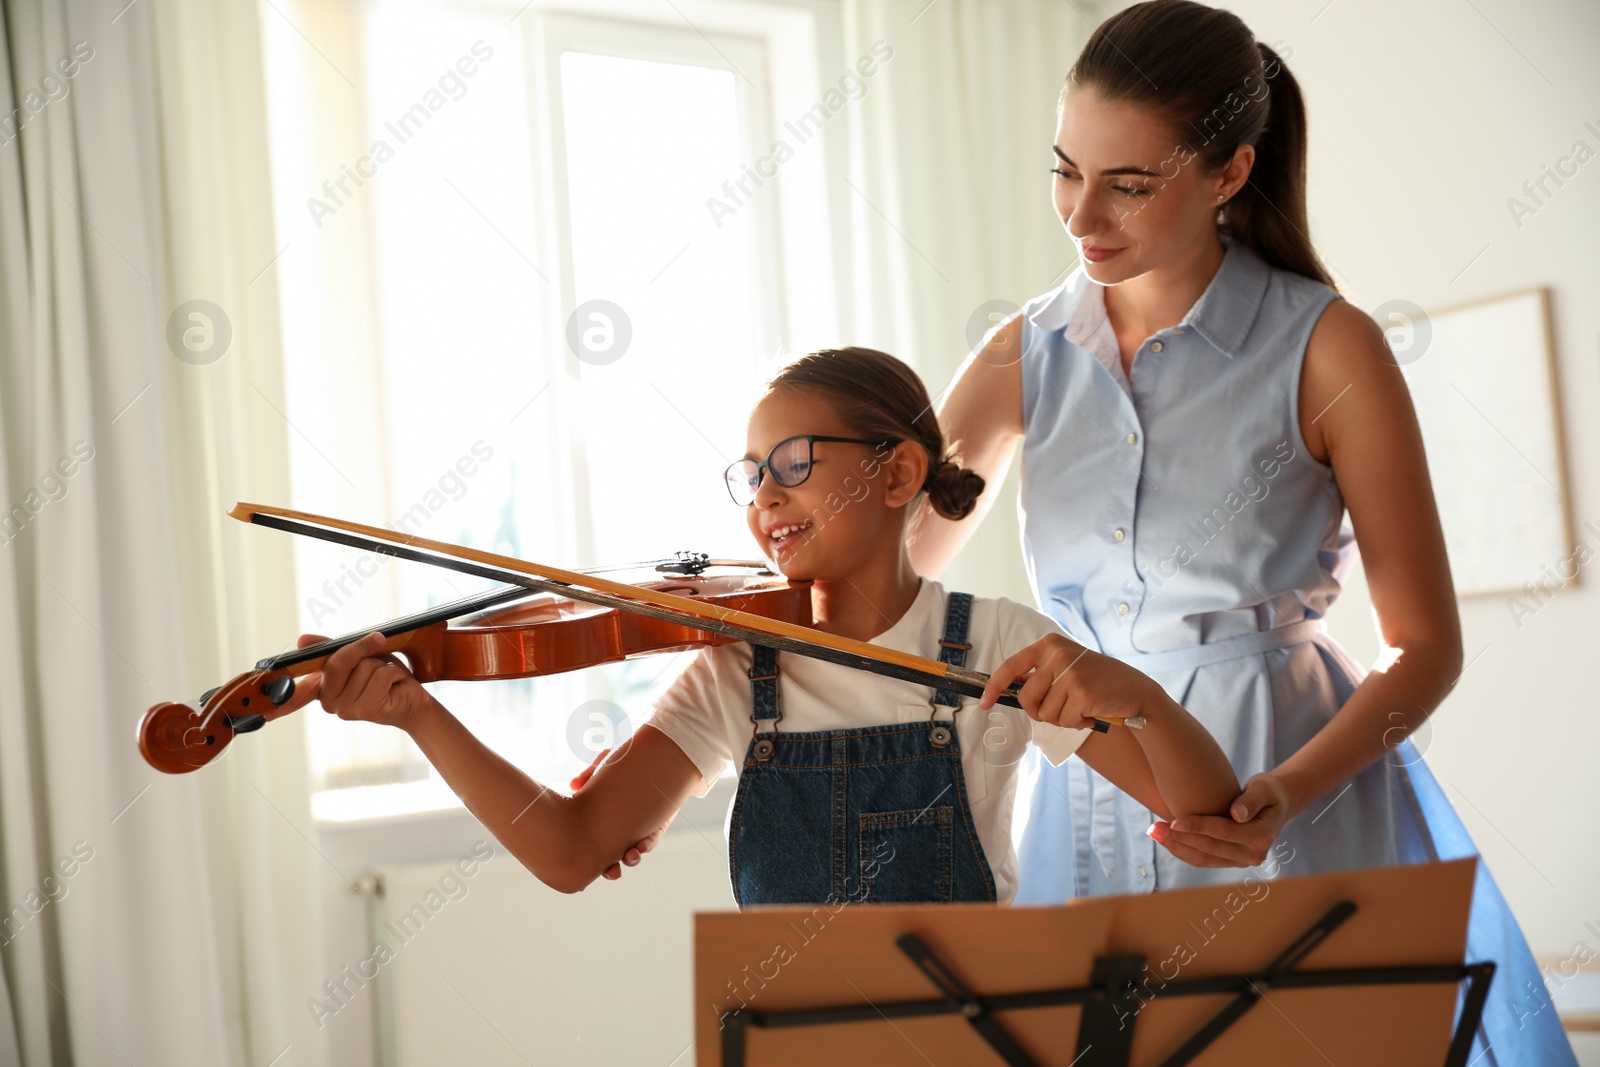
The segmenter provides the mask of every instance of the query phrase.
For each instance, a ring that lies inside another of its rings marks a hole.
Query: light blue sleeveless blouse
[[[1324,629],[1322,621],[1358,557],[1333,469],[1309,454],[1297,417],[1301,368],[1309,333],[1337,293],[1323,284],[1271,266],[1224,230],[1225,258],[1208,287],[1181,322],[1144,340],[1125,377],[1104,313],[1103,292],[1078,266],[1059,289],[1026,303],[1022,313],[1023,445],[1019,509],[1027,569],[1039,603],[1076,641],[1141,668],[1207,727],[1229,757],[1241,782],[1280,763],[1310,740],[1345,702],[1367,673]],[[1477,850],[1415,747],[1409,742],[1287,823],[1266,862],[1255,868],[1200,869],[1182,863],[1146,835],[1153,814],[1075,758],[1056,768],[1034,760],[1038,775],[1019,857],[1018,904],[1407,863],[1476,854]],[[1516,1016],[1538,1019],[1539,1038],[1517,1024],[1480,1064],[1573,1063],[1552,1008],[1531,1016],[1524,984],[1540,976],[1520,930],[1480,860],[1469,954],[1501,963],[1486,1013],[1486,1033]]]

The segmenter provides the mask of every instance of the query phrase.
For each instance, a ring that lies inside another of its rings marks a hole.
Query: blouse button
[[[1129,611],[1129,605],[1125,602],[1118,602],[1116,609],[1119,615],[1126,615]]]
[[[1135,433],[1130,432],[1126,436],[1126,441],[1129,445],[1136,443],[1137,437]]]
[[[1114,540],[1120,542],[1125,539],[1125,530],[1122,528],[1117,528],[1113,533]]]
[[[1150,347],[1152,352],[1160,352],[1163,348],[1163,343],[1159,341],[1154,341]]]

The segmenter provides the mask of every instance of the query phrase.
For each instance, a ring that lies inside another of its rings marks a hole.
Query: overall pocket
[[[954,900],[954,846],[955,808],[947,805],[916,810],[858,813],[859,858],[856,876],[859,888],[851,896],[862,903],[946,903]]]

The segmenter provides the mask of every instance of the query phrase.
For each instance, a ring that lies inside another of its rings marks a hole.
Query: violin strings
[[[255,664],[257,670],[275,671],[323,657],[364,638],[373,632],[381,632],[388,638],[513,601],[531,597],[536,591],[520,586],[490,590],[393,620],[378,627],[372,627],[264,659]]]

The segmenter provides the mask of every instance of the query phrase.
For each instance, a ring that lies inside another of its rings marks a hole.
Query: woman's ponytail
[[[1334,286],[1334,281],[1309,241],[1306,196],[1307,123],[1303,98],[1297,82],[1276,52],[1265,43],[1257,42],[1268,103],[1265,127],[1255,141],[1256,157],[1248,182],[1222,207],[1222,220],[1229,230],[1270,264]]]

